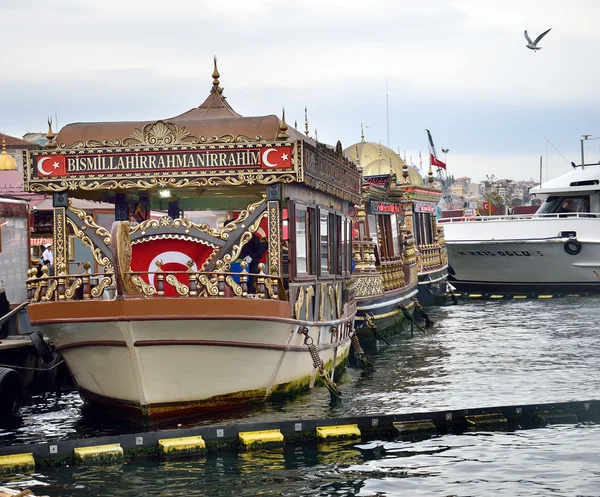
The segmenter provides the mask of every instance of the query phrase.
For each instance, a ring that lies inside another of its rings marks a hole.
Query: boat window
[[[315,255],[314,236],[314,219],[315,209],[299,204],[294,204],[294,224],[293,228],[295,233],[295,274],[300,275],[315,274],[314,253]]]
[[[538,210],[536,214],[563,213],[576,213],[581,212],[588,213],[590,212],[589,203],[589,195],[581,195],[577,196],[549,196]]]
[[[320,209],[319,214],[320,224],[319,228],[320,244],[320,269],[322,273],[327,273],[329,268],[329,225],[328,212]]]
[[[395,213],[390,216],[391,228],[391,233],[393,244],[394,252],[397,256],[401,254],[400,246],[400,240],[398,226],[398,217]]]
[[[371,239],[372,237],[373,242],[377,244],[379,243],[378,238],[377,226],[376,217],[375,215],[368,215],[367,217],[368,221],[369,235]]]
[[[394,245],[392,237],[391,222],[391,216],[387,215],[379,215],[377,216],[379,223],[379,231],[381,235],[380,239],[381,241],[381,258],[391,258],[395,255],[394,249]]]
[[[342,217],[339,215],[333,215],[333,225],[335,228],[335,239],[334,252],[332,252],[332,265],[334,266],[336,274],[341,275],[343,272],[343,262],[345,253],[344,250],[342,235],[343,230],[342,227]]]

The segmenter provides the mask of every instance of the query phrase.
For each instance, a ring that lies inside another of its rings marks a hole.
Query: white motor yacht
[[[528,215],[465,217],[443,219],[449,260],[449,281],[460,291],[487,294],[533,294],[563,295],[587,293],[600,293],[600,166],[575,166],[572,171],[530,190],[535,196],[547,196],[536,213]]]

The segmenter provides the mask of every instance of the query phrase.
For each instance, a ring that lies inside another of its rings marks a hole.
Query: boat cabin
[[[28,282],[30,299],[37,302],[125,297],[200,296],[232,296],[290,300],[292,315],[300,292],[311,286],[322,308],[321,315],[341,315],[343,282],[351,274],[351,206],[360,200],[361,175],[356,165],[342,153],[341,144],[331,148],[288,126],[284,116],[241,117],[224,98],[215,62],[211,92],[202,105],[172,118],[148,122],[80,123],[66,125],[55,138],[50,125],[47,143],[43,150],[25,152],[26,191],[52,195],[54,262],[40,278],[30,272]],[[75,205],[74,198],[114,205],[114,222],[111,228]],[[94,264],[73,275],[71,237],[86,247]],[[335,294],[327,310],[317,282],[333,284]],[[300,302],[304,318],[313,319],[319,310]],[[163,217],[150,216],[150,212],[164,212]],[[96,277],[97,285],[89,284]]]

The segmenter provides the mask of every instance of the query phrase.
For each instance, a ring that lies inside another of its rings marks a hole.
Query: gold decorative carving
[[[243,294],[243,290],[241,286],[242,285],[237,284],[231,275],[227,275],[229,276],[226,276],[225,281],[229,286],[232,290],[235,296],[242,296]]]
[[[328,293],[330,302],[330,313],[332,318],[338,318],[339,314],[335,315],[338,307],[336,303],[335,287],[334,289],[334,287],[330,285],[328,289]]]
[[[129,234],[132,235],[138,232],[143,232],[150,229],[163,228],[169,227],[176,228],[184,228],[188,230],[195,230],[215,237],[222,238],[222,234],[220,230],[212,228],[210,225],[204,223],[202,224],[197,224],[185,218],[181,218],[173,219],[167,215],[159,219],[149,219],[135,225],[130,225]]]
[[[229,264],[238,258],[242,248],[248,241],[250,241],[253,235],[259,228],[263,218],[269,214],[266,211],[256,219],[241,236],[238,244],[234,244],[230,252],[224,255],[221,259],[217,260],[215,264],[217,267],[221,264]],[[223,231],[232,224],[230,222],[223,230]],[[234,228],[228,228],[229,233]],[[259,206],[260,202],[252,205]],[[244,212],[244,210],[240,216],[241,217]],[[241,222],[237,224],[241,224]]]
[[[279,201],[269,201],[267,210],[268,212],[268,263],[273,276],[281,277],[282,273],[281,266],[281,217]]]
[[[258,136],[251,138],[244,135],[235,135],[229,134],[218,136],[197,136],[192,134],[183,126],[180,127],[173,123],[160,120],[153,123],[149,123],[142,128],[135,128],[132,134],[128,137],[123,139],[107,140],[97,140],[79,141],[67,146],[63,143],[60,144],[60,148],[80,149],[84,148],[105,147],[140,146],[163,146],[193,144],[232,143],[246,143],[262,141],[262,137]]]
[[[188,296],[190,291],[188,286],[180,282],[174,274],[168,274],[165,279],[167,283],[173,286],[178,294],[178,295],[183,296]]]
[[[141,288],[132,281],[131,274],[132,246],[129,233],[130,225],[129,221],[121,221],[113,224],[112,242],[113,244],[113,255],[115,266],[115,277],[117,280],[117,291],[126,295],[138,295],[142,293]],[[122,288],[120,285],[122,282]]]
[[[296,319],[300,319],[300,314],[305,297],[305,287],[300,287],[298,291],[298,293],[294,307],[295,315]]]
[[[48,301],[53,299],[54,292],[56,291],[58,284],[58,283],[57,279],[52,279],[46,290],[45,295],[42,296],[42,300]]]
[[[205,274],[199,274],[198,278],[198,282],[203,285],[206,289],[207,294],[212,296],[216,296],[219,294],[219,290],[217,282],[217,278],[210,278]]]
[[[54,208],[53,223],[54,232],[53,236],[54,240],[54,260],[56,267],[62,264],[67,265],[68,261],[68,256],[67,251],[68,249],[66,223],[66,210],[63,206],[59,208]]]
[[[104,181],[94,180],[64,180],[47,184],[37,183],[30,183],[28,191],[37,193],[58,192],[68,190],[82,190],[86,191],[103,190],[111,190],[150,189],[158,187],[167,188],[199,188],[224,185],[231,186],[249,185],[256,184],[267,185],[275,183],[290,183],[296,181],[295,174],[264,174],[260,172],[241,172],[235,175],[215,176],[207,176],[193,179],[158,176],[148,180],[108,179]]]
[[[109,231],[103,227],[96,224],[92,216],[88,215],[84,210],[73,207],[70,199],[68,209],[75,214],[78,218],[82,220],[83,224],[87,227],[93,229],[98,236],[103,238],[105,245],[109,246],[111,242],[111,235]],[[87,229],[82,226],[82,230]]]
[[[353,277],[352,279],[356,297],[366,297],[378,295],[383,294],[384,292],[381,276],[377,274],[372,276],[362,275],[359,277]]]
[[[112,276],[106,276],[101,279],[101,280],[98,285],[95,286],[91,291],[91,293],[92,297],[96,298],[100,298],[102,295],[105,289],[113,283],[113,281]]]
[[[66,299],[72,299],[75,297],[75,293],[78,288],[81,287],[82,283],[82,279],[80,278],[75,278],[69,287],[67,287],[65,291],[65,295]]]
[[[108,257],[104,255],[104,254],[100,248],[95,246],[90,238],[86,234],[83,229],[81,229],[69,218],[67,218],[67,222],[71,227],[75,236],[79,238],[84,246],[87,246],[92,252],[94,258],[96,262],[100,265],[105,267],[107,272],[112,272],[113,268],[112,263]],[[109,239],[109,245],[110,243],[110,237]]]
[[[232,231],[236,230],[240,226],[244,227],[244,223],[252,213],[253,213],[265,202],[266,196],[263,195],[263,198],[259,201],[251,204],[244,210],[242,210],[237,218],[226,225],[223,228],[218,236],[222,239],[226,240],[229,236]]]
[[[157,291],[155,287],[145,282],[142,277],[136,274],[131,274],[131,280],[137,287],[141,288],[142,292],[145,296],[151,296],[156,295]]]

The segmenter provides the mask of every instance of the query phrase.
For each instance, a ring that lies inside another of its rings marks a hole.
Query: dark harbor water
[[[201,460],[162,463],[138,462],[107,468],[62,468],[5,480],[11,487],[30,488],[35,494],[55,496],[223,496],[227,495],[338,496],[457,495],[600,496],[600,425],[577,424],[511,432],[446,435],[419,442],[377,441],[367,444],[341,443],[316,451],[314,445],[292,446],[262,453],[211,455]],[[369,353],[377,371],[370,376],[350,367],[339,385],[344,397],[337,405],[331,405],[327,391],[320,388],[296,399],[186,422],[183,426],[411,412],[595,399],[600,398],[598,323],[600,319],[600,297],[545,300],[470,302],[428,309],[437,325],[424,335],[415,330],[413,338],[407,333]],[[36,398],[24,408],[21,423],[0,428],[0,444],[25,443],[138,431],[140,427],[112,421],[102,414],[83,409],[77,393],[71,392],[56,400],[54,394]]]

